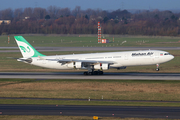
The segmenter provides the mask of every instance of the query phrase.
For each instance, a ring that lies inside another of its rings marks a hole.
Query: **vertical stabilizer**
[[[34,50],[34,46],[33,48],[22,36],[14,36],[15,39],[17,43],[23,57],[26,58],[33,57],[44,56],[46,56],[40,53],[35,49]]]

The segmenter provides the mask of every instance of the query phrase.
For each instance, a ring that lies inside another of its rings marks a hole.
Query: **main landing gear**
[[[156,67],[156,71],[159,71],[159,64],[156,64],[157,68]]]
[[[103,71],[93,71],[91,72],[84,72],[84,75],[103,75]]]

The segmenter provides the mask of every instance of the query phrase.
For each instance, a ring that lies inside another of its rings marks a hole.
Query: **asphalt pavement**
[[[104,74],[102,75],[83,75],[83,72],[0,72],[0,78],[11,78],[32,79],[79,79],[83,80],[90,79],[110,80],[180,80],[180,73],[116,73],[104,72]]]
[[[109,117],[119,117],[123,118],[127,117],[138,118],[165,118],[176,119],[180,119],[180,108],[178,107],[146,107],[122,106],[90,106],[66,105],[1,105],[0,103],[0,114],[3,115],[56,115],[75,116],[90,116]]]

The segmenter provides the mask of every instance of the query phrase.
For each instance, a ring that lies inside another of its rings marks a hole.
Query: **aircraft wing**
[[[111,61],[105,61],[91,60],[85,60],[71,59],[45,59],[51,61],[56,61],[63,64],[74,62],[80,62],[85,63],[90,65],[94,65],[100,63],[113,64],[115,64],[115,62]]]

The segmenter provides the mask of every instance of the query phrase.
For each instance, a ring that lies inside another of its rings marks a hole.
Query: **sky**
[[[180,0],[0,0],[0,10],[2,10],[10,8],[13,10],[17,8],[25,8],[30,7],[34,8],[36,7],[47,8],[50,6],[54,6],[62,8],[66,8],[67,7],[71,9],[72,11],[76,6],[80,6],[82,10],[85,10],[89,8],[94,9],[110,10],[125,9],[129,10],[130,9],[150,10],[154,9],[165,10],[180,9]]]

